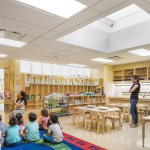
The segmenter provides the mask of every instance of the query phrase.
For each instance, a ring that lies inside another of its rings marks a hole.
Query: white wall
[[[91,78],[103,78],[104,76],[104,74],[103,69],[98,69],[100,70],[94,69],[92,69],[91,72]]]

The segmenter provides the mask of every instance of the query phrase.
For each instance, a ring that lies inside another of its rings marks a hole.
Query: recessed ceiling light
[[[7,57],[9,55],[4,54],[0,54],[0,57]]]
[[[72,64],[68,64],[66,65],[77,67],[85,67],[87,65],[76,64],[70,63]]]
[[[68,18],[79,12],[85,8],[87,7],[87,6],[75,0],[17,0],[15,1],[21,2],[23,3],[39,9],[43,10],[47,12],[52,13],[56,15],[60,16],[64,18]]]
[[[137,6],[138,5],[133,4],[120,10],[106,17],[108,18],[115,21],[119,19],[123,18],[137,12],[143,10],[141,9]]]
[[[145,49],[137,49],[139,50],[128,51],[131,53],[141,56],[150,56],[150,51]]]
[[[96,59],[92,59],[90,60],[101,62],[113,62],[113,60],[101,58],[94,58]]]
[[[23,42],[17,41],[4,38],[0,38],[0,44],[3,45],[11,46],[16,47],[21,47],[25,45],[27,43]]]

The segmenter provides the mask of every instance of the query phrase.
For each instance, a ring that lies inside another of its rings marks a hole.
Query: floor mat
[[[75,137],[71,135],[64,133],[63,132],[64,137],[64,141],[63,139],[62,143],[58,144],[54,144],[48,143],[43,141],[42,137],[44,133],[44,131],[40,131],[40,138],[41,138],[38,142],[34,143],[21,143],[20,145],[13,147],[3,147],[2,150],[30,150],[34,149],[39,150],[107,150],[98,146],[83,140]]]

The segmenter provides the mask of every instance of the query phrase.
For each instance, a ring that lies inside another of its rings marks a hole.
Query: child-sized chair
[[[100,119],[100,114],[98,112],[94,111],[90,111],[90,117],[91,117],[89,121],[89,124],[87,132],[88,131],[89,131],[91,126],[91,122],[92,124],[94,120],[95,121],[97,125],[97,135],[99,132],[100,124],[102,121],[101,117]]]
[[[144,107],[140,107],[139,109],[138,107],[138,114],[140,114],[140,118],[142,121],[142,116],[143,114],[146,118],[146,111],[145,113],[146,109]]]
[[[130,113],[130,107],[128,106],[124,106],[123,109],[121,122],[123,122],[124,116],[125,118],[127,123],[127,119],[129,116],[129,124],[131,124],[131,121],[132,117]]]
[[[78,118],[76,123],[76,127],[75,128],[79,127],[78,126],[79,120],[82,119],[83,121],[84,130],[86,130],[87,122],[90,118],[90,116],[87,116],[86,112],[87,114],[87,111],[85,110],[80,110],[79,108],[78,113]]]

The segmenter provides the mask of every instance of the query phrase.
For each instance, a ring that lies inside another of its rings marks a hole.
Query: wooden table
[[[142,144],[144,148],[144,144],[145,134],[145,124],[146,122],[150,122],[150,116],[146,116],[148,117],[143,117],[142,120]]]
[[[89,108],[86,106],[82,106],[84,107],[74,107],[73,110],[73,126],[75,121],[75,116],[76,112],[80,109],[84,110],[88,112],[93,111],[95,111],[101,114],[102,116],[102,133],[104,134],[105,119],[105,115],[110,112],[118,112],[119,114],[119,126],[121,130],[121,110],[118,108],[109,108],[106,110],[99,110],[98,107],[93,108]]]
[[[129,104],[123,104],[115,103],[111,103],[113,104],[108,104],[108,107],[116,107],[121,108],[129,106]],[[137,104],[137,108],[145,108],[146,110],[146,114],[148,117],[148,105],[141,104]]]

